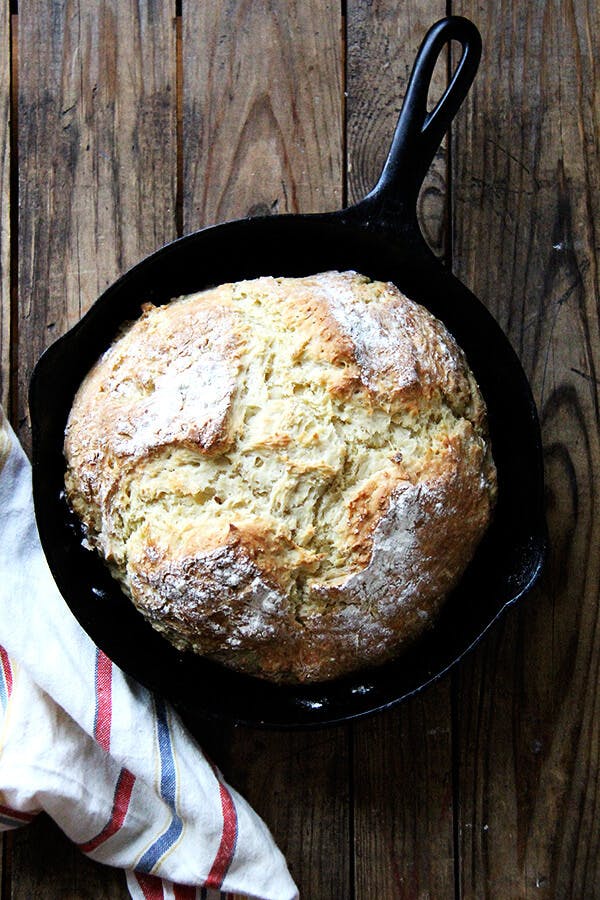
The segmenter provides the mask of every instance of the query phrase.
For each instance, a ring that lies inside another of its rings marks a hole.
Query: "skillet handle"
[[[371,192],[354,208],[359,215],[366,213],[371,224],[394,225],[399,215],[405,220],[415,218],[417,198],[425,176],[446,131],[466,96],[476,74],[481,54],[481,37],[475,25],[464,17],[450,16],[435,23],[427,33],[417,54],[387,159],[378,182]],[[462,45],[462,54],[449,85],[433,110],[427,113],[427,100],[432,77],[440,52],[450,40],[457,40]]]

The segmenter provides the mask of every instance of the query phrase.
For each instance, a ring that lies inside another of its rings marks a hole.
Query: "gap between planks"
[[[18,383],[18,346],[19,342],[18,319],[18,228],[19,224],[18,203],[18,17],[15,11],[10,17],[10,29],[9,33],[10,49],[10,184],[9,192],[10,212],[9,236],[10,256],[10,337],[8,382],[9,386],[9,407],[7,411],[8,417],[14,426],[18,407],[17,397]]]

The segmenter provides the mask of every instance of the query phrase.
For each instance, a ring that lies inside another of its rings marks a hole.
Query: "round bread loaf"
[[[496,475],[489,444],[483,400],[463,353],[441,322],[394,287],[351,272],[329,272],[302,278],[263,278],[220,286],[158,307],[145,306],[141,318],[128,326],[85,378],[76,396],[66,430],[66,496],[85,526],[89,543],[100,552],[136,606],[171,642],[247,673],[279,681],[322,681],[392,657],[432,621],[443,599],[463,573],[489,521],[496,490]]]

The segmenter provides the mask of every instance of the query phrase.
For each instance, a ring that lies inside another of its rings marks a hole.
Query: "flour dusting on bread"
[[[145,310],[140,319],[129,325],[86,377],[74,401],[65,436],[67,496],[86,527],[87,539],[102,555],[138,609],[176,646],[205,655],[241,671],[280,681],[325,680],[392,657],[434,620],[443,599],[464,572],[490,520],[497,485],[482,397],[462,352],[442,323],[391,284],[373,281],[354,272],[328,272],[302,278],[262,278],[224,285]]]

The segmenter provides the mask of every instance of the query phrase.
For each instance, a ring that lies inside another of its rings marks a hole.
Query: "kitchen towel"
[[[130,895],[141,900],[216,898],[232,893],[269,900],[292,900],[298,896],[284,859],[263,822],[206,757],[168,704],[127,676],[98,649],[76,621],[56,588],[41,547],[34,518],[30,465],[0,407],[0,829],[12,829],[32,821],[39,812],[46,811],[77,846],[94,860],[125,869]]]

